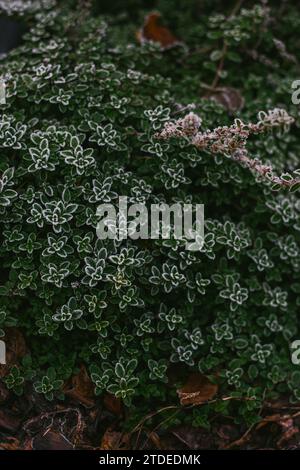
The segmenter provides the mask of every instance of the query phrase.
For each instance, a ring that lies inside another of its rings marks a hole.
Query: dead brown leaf
[[[61,433],[51,430],[39,434],[32,439],[32,449],[35,450],[71,450],[74,448],[71,442]]]
[[[216,447],[217,437],[214,433],[205,429],[184,425],[180,425],[173,429],[172,433],[179,441],[176,445],[176,449],[180,450],[187,448],[193,450]]]
[[[0,445],[0,450],[20,450],[21,448],[21,446],[19,440],[13,437],[8,437],[6,442],[1,442]]]
[[[20,419],[14,415],[14,414],[9,411],[0,410],[0,429],[5,430],[11,432],[15,432],[19,427],[21,423]]]
[[[241,94],[237,89],[230,87],[224,87],[220,88],[217,88],[208,94],[209,98],[215,101],[220,104],[226,109],[230,112],[234,112],[238,111],[242,109],[244,105],[244,99]]]
[[[77,401],[86,406],[89,407],[93,406],[95,404],[94,397],[94,386],[90,378],[84,365],[81,365],[80,372],[76,375],[72,377],[71,382],[66,385],[64,389],[65,394],[72,398],[73,400]]]
[[[108,428],[104,434],[101,442],[100,449],[101,450],[129,450],[130,447],[129,436],[130,435],[115,431],[114,431],[110,428]]]
[[[200,373],[191,374],[186,383],[182,388],[177,390],[181,405],[197,405],[205,403],[210,400],[214,397],[218,390],[218,385],[214,384],[208,380],[206,376]]]
[[[155,449],[159,449],[160,450],[164,449],[164,447],[162,441],[160,437],[156,432],[152,431],[153,432],[148,433],[147,438],[148,436],[148,439],[154,447]]]
[[[137,32],[137,38],[140,43],[150,42],[149,41],[157,42],[163,47],[161,48],[167,49],[179,44],[180,42],[173,34],[169,29],[160,25],[160,21],[161,15],[159,12],[151,12],[145,19],[142,29]]]
[[[113,395],[107,392],[104,396],[103,401],[105,408],[112,413],[117,416],[121,416],[123,414],[123,410],[122,401]]]

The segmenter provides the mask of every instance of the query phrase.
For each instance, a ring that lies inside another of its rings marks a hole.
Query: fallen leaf
[[[244,105],[244,99],[241,94],[237,89],[230,87],[222,87],[208,93],[208,97],[213,100],[222,105],[226,109],[231,112],[235,112],[241,110]]]
[[[148,434],[148,439],[154,446],[155,449],[163,450],[164,448],[163,444],[159,435],[153,431],[149,433]],[[153,450],[153,447],[152,448]]]
[[[64,389],[65,394],[72,398],[73,400],[77,401],[86,406],[89,407],[93,406],[95,404],[94,397],[94,387],[93,383],[90,378],[84,365],[81,365],[80,372],[76,375],[72,377],[71,382],[66,385]]]
[[[202,404],[212,399],[218,390],[218,386],[209,381],[207,377],[199,372],[191,374],[186,383],[182,388],[177,390],[181,405],[195,405]]]
[[[112,413],[117,416],[121,416],[123,412],[123,409],[122,402],[120,399],[109,393],[106,393],[104,396],[103,401],[105,408]]]
[[[150,41],[157,42],[165,49],[173,47],[181,43],[173,34],[168,28],[164,27],[159,24],[161,16],[160,12],[151,12],[145,19],[142,29],[137,32],[137,38],[141,44]]]
[[[43,434],[41,433],[36,436],[32,439],[32,449],[35,450],[72,450],[73,446],[63,434],[50,430]]]
[[[8,411],[6,411],[0,410],[0,429],[3,429],[10,432],[14,432],[19,428],[20,424],[20,419],[15,416],[15,415]]]
[[[108,428],[104,434],[101,442],[100,449],[101,450],[129,450],[129,435],[120,432],[114,431],[110,428]]]
[[[13,437],[8,437],[7,440],[7,442],[1,442],[0,445],[0,450],[20,450],[20,444],[19,440]]]
[[[210,431],[206,430],[202,428],[196,428],[191,426],[181,425],[172,430],[172,434],[179,440],[182,445],[178,443],[175,448],[179,450],[183,450],[186,448],[193,450],[216,447],[216,435]]]

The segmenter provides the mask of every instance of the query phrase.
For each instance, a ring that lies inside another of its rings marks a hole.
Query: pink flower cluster
[[[258,159],[254,159],[249,156],[246,147],[247,141],[250,135],[262,133],[272,128],[283,128],[286,132],[295,120],[284,109],[276,108],[267,112],[261,111],[258,115],[258,121],[255,123],[245,123],[237,118],[231,126],[226,126],[218,127],[212,130],[199,131],[203,120],[192,111],[184,117],[174,121],[166,122],[162,130],[156,134],[156,138],[166,140],[175,137],[187,138],[194,146],[200,150],[207,150],[214,154],[222,154],[233,159],[262,177],[277,185],[290,187],[296,184],[300,181],[291,177],[286,180],[274,175],[273,170],[271,166],[262,164]]]

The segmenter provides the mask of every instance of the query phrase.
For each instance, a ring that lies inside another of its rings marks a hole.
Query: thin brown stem
[[[221,77],[221,74],[223,70],[226,57],[228,50],[228,45],[224,39],[222,49],[221,56],[215,75],[211,85],[212,90],[216,89],[217,85],[218,84]],[[244,1],[245,0],[238,0],[231,11],[227,18],[227,21],[236,15],[237,13],[240,9]]]

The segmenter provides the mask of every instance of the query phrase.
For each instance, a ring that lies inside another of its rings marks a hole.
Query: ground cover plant
[[[1,2],[1,11],[26,26],[20,46],[0,58],[0,74],[6,85],[6,103],[0,109],[0,261],[0,336],[7,344],[7,364],[0,369],[2,388],[20,399],[30,393],[46,402],[60,403],[72,399],[86,406],[109,402],[114,411],[122,409],[121,429],[131,433],[147,415],[145,426],[167,428],[181,424],[209,430],[215,417],[235,423],[241,429],[250,429],[263,419],[265,406],[283,399],[293,407],[300,399],[300,371],[291,359],[291,342],[299,337],[300,273],[300,210],[299,109],[292,101],[292,83],[299,78],[299,37],[300,15],[294,3],[283,1],[250,1],[240,2],[161,0],[150,2],[98,2],[41,0]],[[199,252],[186,251],[184,240],[98,240],[96,208],[103,203],[118,204],[118,197],[126,195],[130,203],[192,203],[205,205],[205,243]]]

